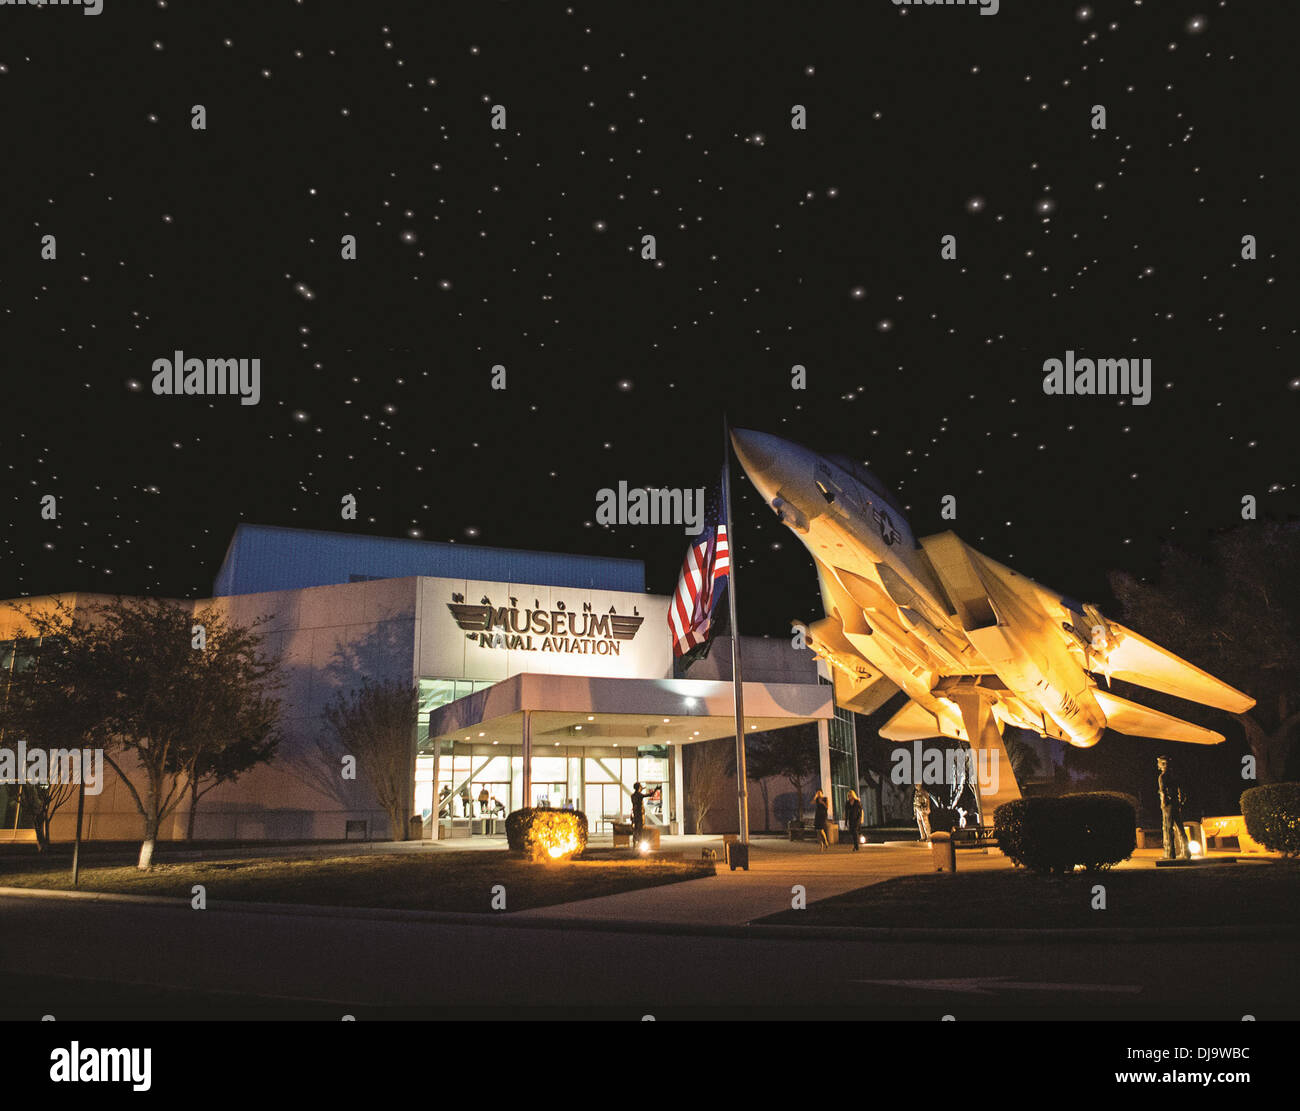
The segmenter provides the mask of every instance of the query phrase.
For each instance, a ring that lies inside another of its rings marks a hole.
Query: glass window
[[[638,768],[637,779],[643,783],[660,782],[666,782],[669,778],[667,757],[640,755],[638,762]]]
[[[419,710],[426,720],[430,712],[453,700],[455,696],[454,690],[455,684],[452,680],[437,679],[427,680],[422,678],[419,682]]]
[[[585,778],[588,783],[614,783],[617,779],[618,761],[614,759],[588,757],[585,762]]]
[[[489,759],[485,762],[476,762],[482,765],[476,772],[476,778],[497,782],[509,780],[509,762],[507,757],[498,756]]]
[[[34,666],[39,642],[38,638],[19,638],[15,643],[13,667],[13,672],[21,672],[29,670]]]
[[[534,781],[540,781],[563,783],[567,781],[567,760],[562,757],[533,757],[532,777]]]
[[[837,819],[845,813],[848,790],[858,791],[857,776],[856,732],[853,714],[835,705],[834,716],[828,723],[828,745],[832,786],[832,803]],[[819,677],[821,685],[830,685],[827,679]]]

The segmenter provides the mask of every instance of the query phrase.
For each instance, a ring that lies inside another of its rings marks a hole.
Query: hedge
[[[1291,856],[1300,855],[1300,783],[1288,782],[1250,788],[1241,794],[1240,803],[1248,834],[1267,849]]]
[[[586,815],[580,811],[545,808],[523,808],[510,813],[506,819],[506,834],[509,848],[541,860],[556,859],[579,855],[585,850],[588,838],[588,821]]]
[[[994,835],[1002,852],[1015,862],[1038,872],[1067,873],[1081,864],[1087,870],[1103,869],[1128,858],[1136,847],[1136,812],[1128,798],[1115,792],[1088,792],[1054,797],[1022,798],[999,806],[994,813]]]

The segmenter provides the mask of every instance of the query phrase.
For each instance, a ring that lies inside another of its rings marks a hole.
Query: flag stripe
[[[708,640],[712,629],[714,608],[721,593],[716,586],[729,575],[730,555],[726,526],[723,522],[724,512],[720,495],[711,507],[710,522],[688,548],[668,614],[668,623],[672,637],[674,654],[679,656]]]

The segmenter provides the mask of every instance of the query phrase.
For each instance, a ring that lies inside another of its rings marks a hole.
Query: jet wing
[[[907,741],[928,739],[944,735],[939,722],[935,715],[915,701],[910,700],[877,731],[882,738],[893,741]]]
[[[844,634],[841,619],[836,615],[815,622],[806,629],[806,641],[808,648],[829,665],[837,705],[863,714],[873,713],[898,692],[899,688],[866,660]]]
[[[886,677],[881,676],[873,680],[856,681],[841,671],[836,670],[833,679],[836,706],[865,715],[873,713],[900,691],[899,687]]]

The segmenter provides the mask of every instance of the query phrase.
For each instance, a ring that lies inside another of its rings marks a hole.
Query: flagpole
[[[736,584],[738,553],[733,526],[730,481],[730,457],[731,447],[728,421],[724,413],[724,450],[723,491],[729,562],[728,600],[731,636],[733,683],[736,733],[736,758],[739,819],[739,843],[747,845],[749,840],[747,775],[745,747],[744,717],[740,641],[737,615]]]

